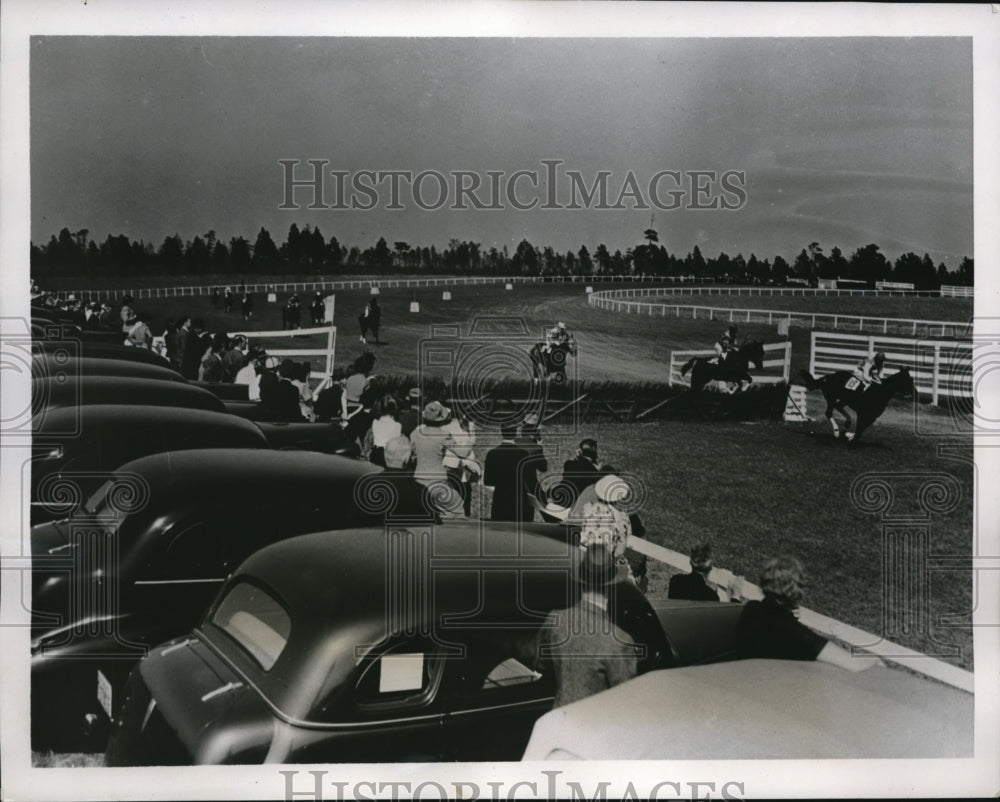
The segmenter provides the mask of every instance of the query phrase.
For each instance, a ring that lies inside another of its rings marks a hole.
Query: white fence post
[[[934,349],[934,361],[932,383],[932,404],[937,405],[939,400],[940,358],[940,344],[935,344]]]

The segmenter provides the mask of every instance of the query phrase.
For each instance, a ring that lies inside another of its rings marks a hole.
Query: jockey
[[[731,324],[715,344],[716,356],[714,362],[716,364],[722,364],[725,360],[730,352],[737,350],[736,342],[738,329],[735,324]]]
[[[853,376],[858,379],[863,383],[865,389],[873,383],[879,384],[882,382],[885,359],[885,352],[879,351],[872,357],[867,357],[857,364],[852,372]]]
[[[570,337],[567,331],[565,323],[559,322],[552,328],[547,330],[545,335],[546,339],[544,347],[545,352],[550,353],[556,347],[569,343]]]

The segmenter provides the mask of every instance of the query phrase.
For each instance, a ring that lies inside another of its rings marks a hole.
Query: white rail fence
[[[905,366],[913,376],[915,388],[918,392],[930,395],[933,403],[938,404],[941,396],[971,397],[973,392],[973,345],[971,340],[960,341],[946,340],[942,341],[842,334],[814,331],[811,338],[810,355],[810,372],[816,377],[839,370],[851,370],[863,359],[881,350],[886,354],[887,375]]]
[[[763,362],[763,370],[769,370],[773,373],[766,375],[757,373],[751,364],[750,368],[754,382],[769,383],[788,382],[790,373],[791,355],[791,342],[764,344],[765,358]],[[713,350],[691,350],[689,351],[672,351],[670,356],[668,381],[670,385],[690,385],[689,376],[681,376],[681,368],[691,357],[712,357],[717,353]],[[768,358],[767,354],[781,354],[772,358]],[[774,375],[775,370],[780,371],[780,375]]]
[[[847,296],[878,297],[890,296],[931,295],[931,291],[904,290],[888,288],[884,289],[834,288],[799,286],[784,286],[780,287],[762,286],[749,286],[712,285],[708,286],[685,286],[629,288],[604,290],[594,294],[603,299],[620,299],[641,297],[703,295],[763,297],[786,296],[784,297]]]
[[[267,347],[267,355],[279,358],[304,357],[308,358],[319,357],[324,360],[325,371],[311,370],[310,378],[320,381],[315,390],[323,389],[329,381],[334,368],[337,327],[332,325],[328,326],[290,330],[260,331],[251,331],[247,330],[228,332],[228,336],[245,335],[251,343],[267,338],[293,338],[299,336],[322,334],[327,334],[327,348],[296,348],[278,349]]]
[[[941,297],[953,297],[974,298],[974,287],[969,286],[949,285],[941,285],[940,292]]]
[[[599,274],[590,276],[440,276],[425,278],[398,278],[370,277],[334,280],[321,280],[289,282],[228,283],[229,288],[239,292],[244,290],[254,293],[288,293],[378,288],[421,288],[447,286],[479,286],[511,283],[515,285],[520,284],[570,283],[585,284],[624,282],[646,283],[712,281],[712,278],[688,276],[667,277],[647,275],[611,275]],[[221,293],[228,284],[223,282],[214,284],[126,289],[73,289],[59,290],[62,294],[73,293],[85,300],[115,300],[130,294],[136,300],[174,297],[209,296],[216,290]]]
[[[640,290],[614,290],[594,293],[588,296],[590,305],[598,308],[630,314],[732,322],[776,324],[785,320],[789,326],[796,325],[817,328],[848,329],[860,332],[868,330],[881,330],[884,335],[889,333],[928,337],[963,337],[971,334],[972,322],[910,319],[863,315],[821,313],[766,309],[736,308],[623,300],[611,296],[618,293],[632,293]],[[830,293],[851,291],[829,290]]]

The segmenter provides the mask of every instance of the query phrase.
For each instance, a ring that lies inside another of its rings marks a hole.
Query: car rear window
[[[266,672],[274,665],[286,645],[291,629],[290,615],[277,600],[258,586],[243,581],[232,587],[219,604],[210,620],[240,645]]]

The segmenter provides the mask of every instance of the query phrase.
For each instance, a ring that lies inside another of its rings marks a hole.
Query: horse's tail
[[[811,373],[805,370],[800,371],[800,375],[805,381],[807,390],[813,390],[818,389],[822,386],[821,381],[813,377]]]
[[[681,371],[681,375],[685,376],[693,366],[697,358],[693,357],[682,366]]]

